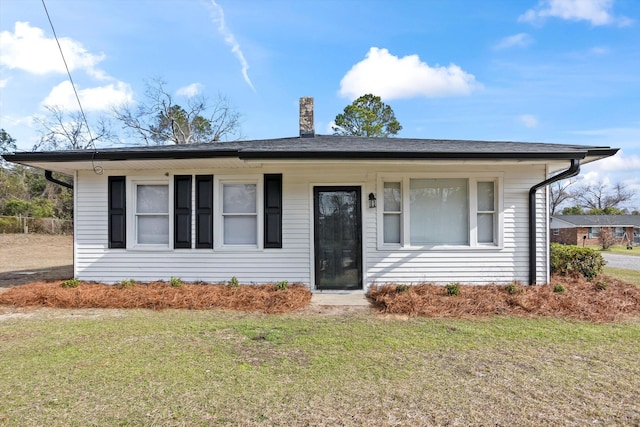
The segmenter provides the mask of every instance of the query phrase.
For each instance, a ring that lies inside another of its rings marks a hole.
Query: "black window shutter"
[[[126,248],[126,180],[125,176],[108,176],[108,242],[109,248]]]
[[[174,178],[174,248],[191,248],[191,209],[192,179],[191,175],[176,175]]]
[[[282,248],[282,174],[265,174],[264,179],[264,248]]]
[[[196,248],[213,248],[213,175],[196,175]]]

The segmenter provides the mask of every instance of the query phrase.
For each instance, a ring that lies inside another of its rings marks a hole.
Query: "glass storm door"
[[[362,289],[362,248],[361,237],[362,233],[361,214],[361,196],[359,187],[332,187],[314,187],[314,216],[315,280],[316,288],[322,290],[343,290]]]

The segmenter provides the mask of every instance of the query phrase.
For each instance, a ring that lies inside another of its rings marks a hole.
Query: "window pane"
[[[495,211],[494,198],[494,182],[478,182],[477,186],[478,202],[478,211]]]
[[[138,243],[143,244],[163,244],[168,245],[169,241],[169,217],[166,215],[149,215],[147,216],[141,216],[137,217],[137,221]]]
[[[412,245],[469,244],[468,193],[468,179],[411,179],[410,184],[410,237]]]
[[[482,213],[477,215],[477,235],[478,243],[494,243],[494,214],[486,213]]]
[[[256,184],[223,184],[223,213],[256,213]]]
[[[239,244],[253,245],[257,244],[257,220],[256,216],[226,216],[224,219],[224,244]]]
[[[400,214],[385,214],[383,218],[384,236],[384,243],[400,243]]]
[[[168,213],[168,185],[137,185],[137,200],[136,207],[138,213]]]
[[[384,182],[384,212],[399,212],[401,209],[401,195],[400,188],[401,190],[400,182]]]

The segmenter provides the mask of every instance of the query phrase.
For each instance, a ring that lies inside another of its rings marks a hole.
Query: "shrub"
[[[398,293],[402,293],[410,291],[409,290],[409,285],[403,284],[398,284],[400,285],[396,285],[395,291]]]
[[[229,287],[235,288],[239,286],[239,281],[236,276],[233,276],[227,283]]]
[[[506,292],[510,295],[514,295],[519,293],[520,291],[520,287],[519,289],[517,282],[516,284],[515,282],[510,284],[505,287]]]
[[[447,284],[445,287],[447,294],[447,295],[452,296],[456,296],[460,294],[460,287],[459,283],[454,283],[450,284]]]
[[[125,279],[120,282],[119,287],[120,289],[133,288],[135,285],[135,280],[131,278],[132,279]]]
[[[600,253],[594,250],[589,248],[551,243],[550,260],[551,272],[557,274],[565,276],[582,275],[586,280],[591,280],[601,273],[606,262]]]
[[[183,283],[182,282],[180,278],[174,277],[173,276],[170,278],[170,282],[169,282],[172,287],[176,287],[177,288],[181,287]]]
[[[275,285],[276,290],[286,290],[288,287],[288,281],[286,280],[282,280],[284,281],[277,282]]]
[[[78,287],[80,283],[78,279],[74,278],[73,279],[69,279],[62,282],[61,285],[64,288],[74,288]]]
[[[554,285],[553,290],[554,293],[563,293],[566,291],[566,287],[564,285],[558,284],[556,285]]]
[[[0,218],[0,233],[18,233],[22,232],[18,218]]]

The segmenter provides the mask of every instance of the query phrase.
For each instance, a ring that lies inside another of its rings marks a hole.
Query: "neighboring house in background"
[[[367,289],[373,283],[511,283],[547,283],[549,279],[547,184],[578,173],[580,165],[614,155],[617,148],[535,143],[350,137],[314,135],[312,98],[301,98],[299,137],[193,145],[101,149],[93,151],[27,152],[4,156],[6,160],[72,176],[74,183],[74,274],[78,279],[114,283],[127,278],[143,281],[180,277],[184,281],[225,282],[235,275],[243,284],[279,281],[302,282],[314,290]]]
[[[640,215],[557,215],[551,217],[550,222],[551,242],[557,243],[588,246],[600,244],[600,233],[602,229],[611,229],[614,240],[616,245],[640,245]]]

